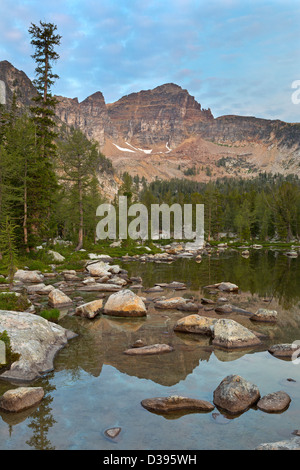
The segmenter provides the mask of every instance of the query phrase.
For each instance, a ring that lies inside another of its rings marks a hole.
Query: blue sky
[[[80,101],[98,90],[102,92],[108,104],[130,93],[153,88],[164,83],[176,83],[189,91],[205,109],[210,107],[215,117],[226,114],[247,115],[271,119],[280,119],[290,122],[300,122],[300,106],[292,103],[292,82],[300,79],[300,0],[80,0],[54,0],[41,2],[36,0],[0,0],[0,60],[7,60],[33,78],[35,65],[31,56],[33,52],[28,31],[31,22],[37,23],[41,20],[57,24],[59,33],[62,37],[61,46],[56,51],[61,55],[53,70],[61,76],[51,91],[71,98],[78,97]]]

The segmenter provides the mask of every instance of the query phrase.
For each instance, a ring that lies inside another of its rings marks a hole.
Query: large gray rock
[[[212,343],[217,346],[228,349],[235,348],[250,347],[255,346],[261,344],[261,342],[256,335],[246,328],[233,320],[227,319],[219,319],[214,325],[214,338]]]
[[[19,388],[6,391],[0,399],[0,408],[6,411],[11,412],[18,412],[23,411],[31,407],[36,405],[43,399],[44,395],[44,391],[42,387],[19,387]]]
[[[29,382],[34,380],[49,371],[53,370],[53,361],[56,353],[67,344],[68,340],[76,336],[74,333],[54,323],[50,322],[39,316],[30,313],[9,311],[0,310],[0,332],[6,330],[11,342],[13,352],[20,354],[20,358],[11,365],[10,369],[1,374],[1,378],[7,379],[13,381]]]
[[[121,291],[114,294],[110,295],[105,305],[104,310],[104,314],[108,315],[130,317],[134,316],[135,317],[146,316],[146,307],[142,299],[127,288]]]
[[[237,375],[230,375],[225,378],[222,381],[214,392],[214,397],[213,401],[216,406],[232,414],[238,414],[245,411],[259,400],[260,394],[258,387],[245,379]]]

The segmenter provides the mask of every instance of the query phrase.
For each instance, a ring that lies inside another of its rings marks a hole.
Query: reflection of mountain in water
[[[72,318],[66,319],[70,328],[79,333],[79,337],[70,343],[68,348],[60,352],[55,364],[56,369],[71,369],[78,367],[95,376],[100,376],[103,364],[110,365],[116,368],[121,372],[135,377],[149,379],[162,385],[171,386],[186,378],[198,365],[200,361],[208,361],[212,351],[204,347],[209,345],[209,338],[202,338],[187,345],[179,336],[173,333],[173,321],[169,325],[163,315],[159,314],[148,315],[147,320],[137,319],[113,319],[103,316],[93,321]],[[135,357],[125,355],[124,351],[130,347],[137,339],[141,339],[147,344],[163,343],[170,344],[176,348],[173,352],[160,355]],[[174,317],[178,317],[178,313],[174,313]],[[163,322],[157,322],[159,318]]]
[[[239,350],[231,353],[224,351],[217,351],[211,346],[209,337],[180,333],[174,333],[173,326],[177,319],[184,316],[183,312],[157,312],[150,309],[147,319],[135,319],[113,318],[102,316],[92,321],[84,319],[64,318],[64,326],[79,333],[79,337],[70,342],[68,348],[60,352],[55,364],[56,369],[74,369],[81,368],[94,376],[100,376],[103,364],[110,365],[128,375],[150,380],[165,386],[172,386],[185,379],[203,361],[208,361],[213,351],[220,361],[230,361],[254,351],[248,350]],[[141,339],[147,344],[164,343],[172,345],[175,349],[173,352],[160,355],[135,357],[125,355],[124,351],[130,347],[137,339]]]

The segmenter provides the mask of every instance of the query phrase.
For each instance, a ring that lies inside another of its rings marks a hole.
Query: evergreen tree
[[[39,25],[32,24],[28,31],[32,38],[31,43],[35,48],[35,52],[32,56],[37,64],[35,71],[37,77],[33,82],[39,92],[33,99],[35,106],[30,107],[37,127],[37,136],[39,137],[40,155],[44,157],[52,156],[55,149],[55,145],[53,141],[56,134],[54,131],[56,125],[54,120],[56,100],[51,94],[51,87],[59,75],[52,73],[52,63],[58,60],[59,56],[54,47],[60,45],[61,36],[55,33],[57,26],[51,23],[45,23],[40,21]]]
[[[83,246],[85,218],[84,203],[85,199],[90,193],[91,187],[95,191],[99,189],[95,187],[95,177],[103,156],[97,149],[97,145],[89,140],[79,129],[74,129],[69,132],[64,140],[59,143],[59,165],[63,172],[61,179],[65,184],[71,196],[70,202],[73,216],[77,219],[78,235],[78,242],[76,250],[80,250]],[[95,201],[99,200],[98,190],[94,195]]]
[[[5,223],[1,228],[0,233],[0,248],[2,255],[2,261],[8,272],[8,282],[12,285],[14,276],[16,269],[17,258],[16,239],[15,235],[16,225],[12,223],[10,219],[7,216]]]
[[[61,36],[56,34],[57,26],[51,23],[40,22],[39,25],[31,24],[29,31],[31,38],[31,44],[35,47],[35,52],[32,56],[36,63],[34,86],[36,86],[38,93],[33,99],[34,104],[31,108],[36,129],[36,143],[39,160],[40,171],[36,180],[36,194],[37,198],[36,217],[36,229],[38,233],[44,234],[48,232],[55,193],[57,186],[56,176],[53,167],[53,162],[56,152],[56,147],[54,139],[57,135],[55,131],[56,124],[54,119],[55,113],[56,99],[51,96],[51,87],[59,76],[52,71],[52,63],[58,60],[59,56],[55,49],[55,47],[60,45]]]

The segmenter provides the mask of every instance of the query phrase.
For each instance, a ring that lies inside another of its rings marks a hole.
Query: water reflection
[[[55,450],[55,448],[52,444],[48,437],[49,430],[56,422],[54,418],[53,419],[51,404],[53,400],[51,394],[56,388],[55,386],[50,384],[49,380],[43,380],[43,386],[45,393],[45,395],[42,401],[36,410],[30,415],[29,419],[28,428],[32,431],[32,435],[26,442],[27,445],[36,450]]]
[[[176,261],[170,265],[151,263],[142,264],[137,262],[127,263],[126,267],[132,275],[142,276],[144,287],[152,286],[157,282],[170,282],[174,280],[181,282],[187,282],[192,290],[198,290],[202,286],[228,280],[240,286],[242,291],[262,297],[276,298],[279,304],[286,309],[293,307],[300,301],[299,279],[300,275],[300,258],[292,259],[277,251],[265,250],[252,250],[248,259],[242,257],[238,250],[228,250],[218,256],[204,257],[202,263],[198,264],[194,261],[183,259]]]
[[[208,393],[208,400],[219,382],[227,373],[231,373],[230,364],[244,363],[245,370],[239,371],[247,376],[255,373],[263,385],[267,373],[258,353],[267,350],[270,345],[282,342],[291,342],[300,338],[299,281],[300,259],[290,259],[280,254],[264,250],[252,253],[248,259],[243,259],[239,252],[229,251],[217,257],[204,258],[200,265],[192,260],[180,260],[169,265],[135,262],[124,265],[131,275],[142,276],[144,288],[151,287],[156,283],[177,281],[187,283],[187,291],[177,292],[165,289],[161,294],[168,297],[181,295],[194,296],[196,300],[207,296],[215,301],[220,294],[209,294],[202,286],[228,280],[239,285],[240,294],[224,294],[230,303],[251,312],[263,307],[278,310],[278,320],[276,324],[270,325],[251,322],[248,315],[233,312],[225,317],[234,319],[245,326],[267,336],[261,347],[247,350],[225,351],[212,346],[210,338],[197,335],[173,332],[175,321],[189,314],[187,312],[155,310],[151,299],[157,295],[144,293],[142,289],[136,292],[150,299],[147,318],[122,319],[100,316],[93,320],[67,316],[61,320],[61,324],[79,334],[67,347],[60,351],[55,361],[55,371],[34,385],[44,386],[45,398],[38,407],[16,414],[0,413],[3,427],[8,425],[11,442],[21,428],[25,434],[25,440],[21,432],[18,442],[24,447],[38,449],[53,449],[59,445],[55,439],[56,433],[73,445],[71,438],[63,436],[61,421],[66,413],[69,426],[75,434],[74,428],[78,425],[78,436],[89,435],[89,422],[95,421],[95,428],[100,429],[105,425],[100,421],[107,418],[109,426],[115,425],[112,403],[116,404],[122,395],[124,385],[132,393],[130,402],[135,404],[132,418],[125,413],[127,421],[133,420],[136,426],[135,413],[140,413],[138,393],[144,399],[150,387],[156,394],[157,387],[168,387],[164,391],[165,395],[185,393],[198,396],[198,386],[203,394]],[[120,379],[115,390],[110,390],[101,399],[106,403],[98,418],[93,407],[94,397],[86,397],[83,405],[82,430],[78,423],[77,408],[84,392],[77,386],[80,382],[90,385],[105,376],[106,366],[112,366]],[[166,355],[137,357],[124,355],[124,351],[140,338],[145,344],[164,343],[172,345],[176,350]],[[69,411],[57,402],[53,403],[56,387],[61,393],[61,403],[68,403],[69,391],[59,381],[60,372],[66,374],[68,384],[75,385],[75,400]],[[211,425],[226,424],[234,425],[233,420],[219,410],[212,414],[198,418],[205,421],[208,431]],[[153,435],[158,432],[156,417],[143,416],[147,421],[146,428],[153,431]],[[276,377],[287,363],[270,356],[270,364],[276,366]],[[173,422],[191,423],[190,433],[194,428],[196,417],[191,415]],[[200,314],[222,318],[212,310],[206,312],[203,307]],[[189,441],[188,433],[178,428],[178,436]],[[281,376],[278,386],[285,388],[286,380]],[[197,384],[194,389],[185,389],[194,379]],[[9,384],[1,385],[1,393],[10,388]],[[298,391],[298,382],[292,383],[288,386]],[[292,412],[296,419],[299,413],[298,408],[293,408]],[[278,389],[274,379],[274,390],[266,387],[266,393]],[[215,436],[215,428],[211,428],[207,435]],[[242,433],[237,430],[236,439],[242,439]],[[129,442],[127,448],[135,448],[135,443]],[[255,419],[259,420],[262,413],[257,411]],[[251,426],[251,410],[247,415]],[[273,418],[264,416],[264,423]],[[224,440],[220,435],[219,447]],[[101,438],[97,436],[91,444]],[[208,369],[214,371],[209,376]],[[88,425],[84,420],[87,415]]]

